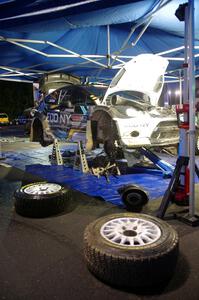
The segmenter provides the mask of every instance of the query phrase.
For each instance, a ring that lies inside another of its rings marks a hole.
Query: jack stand
[[[163,219],[170,202],[172,202],[175,198],[176,193],[178,197],[177,196],[178,202],[180,198],[188,198],[188,194],[186,194],[186,186],[179,185],[180,176],[186,174],[182,172],[182,169],[187,167],[189,163],[189,157],[179,156],[176,163],[176,166],[171,179],[168,187],[164,195],[160,206],[157,213],[157,217]],[[192,217],[188,216],[188,214],[187,214],[183,217],[175,214],[176,218],[188,224],[193,226],[197,226],[199,223],[199,217],[196,216]],[[197,166],[195,164],[195,170],[198,177],[199,177],[199,171]]]
[[[63,160],[62,156],[60,152],[59,145],[57,139],[55,139],[54,142],[52,152],[51,158],[50,160],[52,164],[61,165],[63,165]]]
[[[141,147],[140,149],[140,153],[146,157],[152,162],[153,162],[156,167],[160,169],[163,173],[163,177],[166,178],[171,177],[174,171],[174,167],[168,163],[161,159],[155,154],[148,149]]]
[[[88,173],[89,171],[88,163],[87,160],[83,146],[83,145],[82,141],[79,141],[78,144],[77,150],[76,152],[75,159],[73,167],[74,169],[78,169],[80,168],[83,173]]]

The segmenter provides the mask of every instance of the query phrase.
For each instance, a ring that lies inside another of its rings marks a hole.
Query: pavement
[[[152,291],[139,291],[116,289],[100,281],[89,272],[85,263],[83,251],[83,234],[87,224],[100,217],[119,212],[123,214],[126,210],[96,198],[88,196],[76,191],[72,193],[72,198],[65,213],[52,217],[40,219],[25,218],[15,213],[13,194],[16,189],[21,186],[22,181],[29,176],[23,169],[11,166],[3,158],[0,168],[0,280],[0,299],[23,300],[67,299],[74,300],[83,300],[114,299],[121,300],[152,299],[199,300],[199,260],[198,256],[199,242],[199,227],[192,227],[178,220],[175,215],[184,215],[187,211],[187,207],[181,207],[171,204],[166,212],[165,221],[175,228],[180,238],[180,251],[175,271],[169,283],[161,289],[157,286]],[[43,151],[37,143],[23,142],[3,143],[3,151],[10,152],[25,151]],[[150,214],[155,216],[162,199],[158,197],[155,201],[150,201],[143,209],[142,213]],[[198,184],[196,184],[196,215],[198,210],[199,192]]]

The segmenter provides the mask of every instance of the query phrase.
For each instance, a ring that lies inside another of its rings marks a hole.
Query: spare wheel
[[[115,286],[129,288],[135,288],[150,287],[156,285],[163,284],[169,280],[173,274],[177,260],[178,252],[178,236],[176,231],[167,223],[155,217],[143,214],[129,213],[123,213],[105,216],[88,225],[84,234],[84,253],[86,262],[89,269],[96,277],[109,284]]]
[[[19,189],[15,191],[14,195],[15,201],[15,208],[17,213],[23,216],[32,217],[45,217],[63,212],[67,205],[69,198],[69,190],[60,185],[56,183],[40,182],[36,182],[38,183],[33,183],[23,186]]]

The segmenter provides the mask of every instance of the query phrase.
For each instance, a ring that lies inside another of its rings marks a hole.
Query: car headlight
[[[126,115],[130,117],[136,117],[137,115],[137,111],[135,111],[135,110],[131,108],[127,108],[126,111]]]

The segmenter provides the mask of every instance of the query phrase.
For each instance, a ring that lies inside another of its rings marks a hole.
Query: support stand
[[[181,175],[185,176],[186,175],[184,171],[187,167],[189,163],[189,157],[187,157],[179,156],[177,160],[175,169],[173,175],[171,179],[168,187],[164,195],[160,206],[157,213],[157,217],[163,219],[163,218],[170,203],[175,202],[175,197],[180,201],[184,200],[188,202],[189,196],[187,192],[186,182],[184,186],[180,184],[180,177]],[[188,213],[183,216],[179,216],[175,214],[178,219],[192,226],[196,226],[199,225],[199,216],[195,215],[193,216],[195,217],[190,217]],[[199,179],[199,171],[197,165],[195,165],[195,171]]]
[[[84,173],[88,173],[89,171],[88,163],[87,160],[83,146],[83,145],[82,141],[79,141],[78,144],[77,150],[76,152],[75,159],[73,167],[75,169],[82,169],[80,170]]]
[[[61,165],[63,165],[63,159],[60,151],[59,146],[57,139],[55,139],[54,142],[52,152],[51,158],[50,160],[52,164]]]

